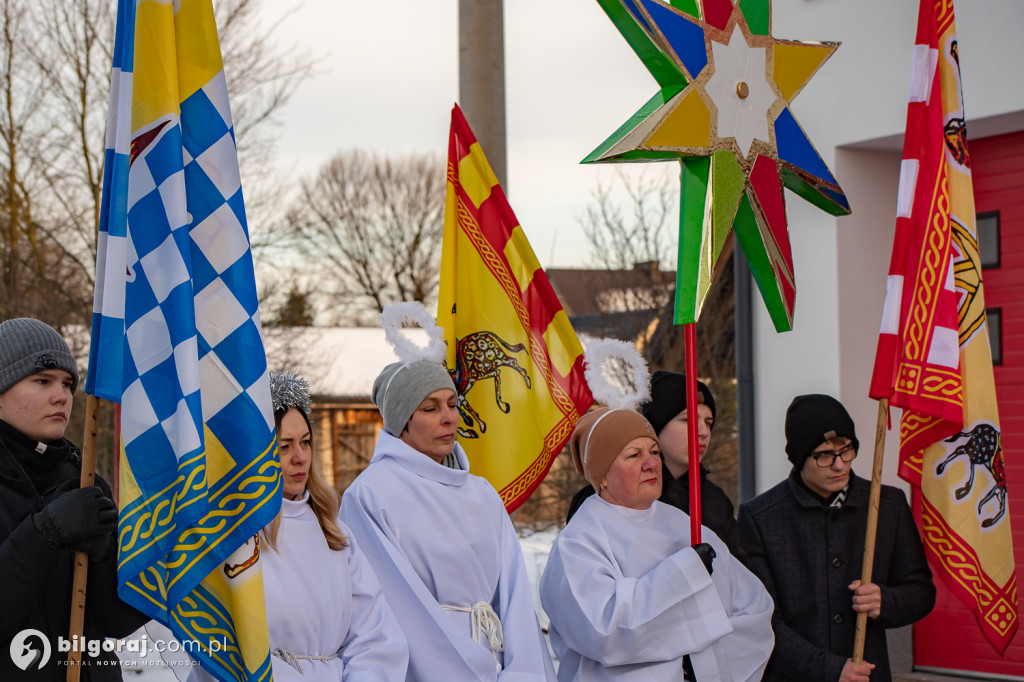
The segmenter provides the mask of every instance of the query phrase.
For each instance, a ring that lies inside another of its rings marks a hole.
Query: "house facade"
[[[762,492],[787,475],[783,428],[786,407],[793,396],[814,391],[834,394],[850,409],[866,452],[853,465],[859,476],[871,478],[870,446],[878,408],[868,395],[894,232],[899,175],[918,2],[882,0],[773,0],[773,35],[786,39],[841,41],[842,45],[794,101],[794,114],[848,195],[853,214],[834,219],[791,194],[787,204],[798,294],[793,332],[777,334],[762,304],[754,303],[754,333],[756,489]],[[1018,576],[1024,560],[1024,442],[1024,348],[1017,342],[1024,328],[1024,266],[1018,253],[1024,246],[1024,90],[1018,86],[1024,47],[1019,35],[1024,23],[1024,3],[1011,0],[959,1],[955,5],[961,71],[977,211],[983,220],[984,280],[990,332],[999,363],[995,368]],[[997,679],[1018,679],[1024,668],[1024,636],[1018,635],[1002,659],[981,638],[973,618],[941,585],[936,612],[914,629],[913,662],[918,669],[964,671]],[[883,481],[907,489],[896,475],[898,434],[888,433]]]

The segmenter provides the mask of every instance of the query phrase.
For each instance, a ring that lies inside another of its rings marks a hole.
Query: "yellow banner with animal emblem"
[[[525,501],[540,483],[571,434],[577,420],[594,403],[583,375],[583,349],[461,111],[455,106],[452,116],[437,323],[444,329],[448,347],[446,363],[458,390],[459,441],[468,455],[472,472],[488,479],[501,496],[509,513]]]
[[[983,635],[1000,654],[1009,644],[1018,628],[1016,582],[1002,443],[983,292],[969,154],[961,93],[959,59],[952,0],[921,0],[899,195],[897,226],[871,394],[904,409],[900,427],[900,476],[920,489],[922,536],[933,567],[949,588],[974,613]]]

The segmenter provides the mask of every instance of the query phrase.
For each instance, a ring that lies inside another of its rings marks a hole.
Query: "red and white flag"
[[[972,610],[985,637],[1001,654],[1018,628],[1015,572],[1001,437],[979,260],[971,171],[961,93],[959,59],[952,0],[921,0],[899,189],[896,231],[870,395],[902,408],[899,475],[920,491],[922,535],[932,566],[953,593]]]

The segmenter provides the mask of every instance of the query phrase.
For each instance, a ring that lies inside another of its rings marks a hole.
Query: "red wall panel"
[[[1007,481],[1007,494],[1015,552],[1018,586],[1024,588],[1024,132],[970,141],[973,180],[977,213],[998,211],[1000,216],[1000,267],[983,270],[982,274],[987,308],[1001,307],[1003,364],[994,368]],[[939,592],[936,608],[930,616],[916,625],[914,632],[914,666],[1013,676],[1024,675],[1024,609],[1018,608],[1019,631],[1001,659],[981,634],[971,613],[937,580]],[[1024,590],[1018,589],[1020,602],[1024,598]]]

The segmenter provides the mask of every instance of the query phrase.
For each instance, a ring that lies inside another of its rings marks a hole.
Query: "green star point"
[[[677,274],[676,323],[695,322],[717,271],[731,251],[730,232],[735,231],[777,330],[791,329],[796,292],[782,186],[833,215],[850,213],[845,195],[793,116],[788,104],[839,45],[778,40],[771,36],[771,0],[597,0],[657,82],[660,90],[582,162],[597,163],[678,159],[682,162],[679,254]]]

